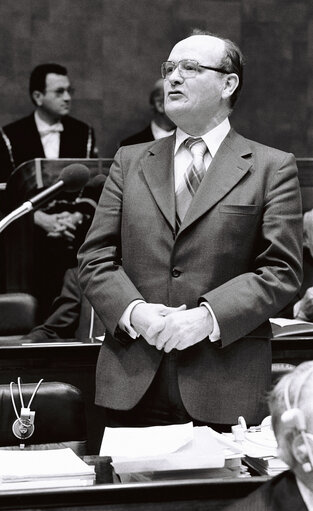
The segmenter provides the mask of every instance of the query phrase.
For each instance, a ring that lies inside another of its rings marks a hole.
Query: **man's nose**
[[[69,91],[65,90],[63,95],[63,99],[67,101],[70,101],[71,99],[71,93],[70,95]]]
[[[181,75],[178,66],[177,66],[169,76],[168,78],[171,84],[180,83],[181,83],[185,80],[184,79]]]

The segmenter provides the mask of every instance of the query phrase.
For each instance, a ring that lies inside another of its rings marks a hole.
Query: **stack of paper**
[[[87,464],[73,452],[69,447],[65,449],[45,450],[32,451],[4,450],[0,450],[0,491],[43,487],[80,486],[93,484],[95,477],[95,472],[94,467]]]
[[[222,448],[213,436],[207,427],[193,428],[192,423],[178,425],[158,426],[143,428],[106,428],[101,446],[100,455],[112,457],[112,464],[117,474],[127,473],[201,469],[224,467],[225,459]]]
[[[277,456],[277,442],[271,427],[264,427],[257,431],[245,431],[243,442],[237,444],[241,450],[245,460],[249,466],[261,474],[266,475],[274,476],[290,468]],[[233,434],[223,434],[222,436],[229,442],[233,442]]]
[[[286,470],[289,468],[280,458],[276,457],[265,457],[259,458],[247,456],[246,455],[245,459],[248,465],[262,475],[274,476]]]

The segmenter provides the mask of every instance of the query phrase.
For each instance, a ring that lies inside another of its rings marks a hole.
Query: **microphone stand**
[[[13,222],[25,214],[26,214],[34,209],[33,208],[32,202],[28,201],[24,203],[21,206],[14,210],[6,216],[1,220],[0,221],[0,233]]]
[[[0,221],[0,233],[9,225],[16,220],[25,214],[40,207],[47,199],[50,199],[59,192],[59,191],[64,185],[63,180],[59,180],[49,188],[44,190],[31,199],[25,202],[6,216]]]
[[[59,192],[63,187],[65,191],[77,191],[85,185],[89,177],[89,170],[83,165],[73,164],[63,169],[60,175],[60,179],[48,188],[43,190],[29,200],[25,202],[6,216],[0,221],[0,233],[9,225],[17,219],[33,210],[35,210],[48,200],[49,200]]]

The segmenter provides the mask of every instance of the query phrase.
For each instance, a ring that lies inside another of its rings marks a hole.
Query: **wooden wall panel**
[[[270,145],[294,152],[299,157],[313,156],[313,0],[119,0],[26,0],[20,1],[2,0],[0,4],[0,126],[29,113],[32,107],[28,94],[28,80],[31,69],[40,62],[56,61],[66,66],[76,90],[72,113],[95,126],[100,156],[112,157],[120,140],[144,127],[150,116],[148,100],[149,92],[154,82],[159,76],[160,63],[167,58],[173,44],[195,27],[205,28],[235,40],[241,47],[247,58],[244,88],[239,103],[232,116],[234,126],[245,135]]]

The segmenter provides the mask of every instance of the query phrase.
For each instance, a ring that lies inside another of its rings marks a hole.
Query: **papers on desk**
[[[23,489],[29,488],[69,486],[80,486],[93,484],[95,477],[95,472],[94,467],[87,464],[73,452],[69,447],[65,449],[45,450],[32,451],[16,450],[0,450],[0,491]]]
[[[112,464],[117,474],[127,473],[198,469],[223,467],[225,462],[223,449],[211,433],[208,427],[193,427],[192,423],[178,425],[158,426],[143,428],[106,428],[99,455],[112,457]]]
[[[241,450],[247,464],[262,475],[267,475],[274,476],[289,468],[277,455],[277,443],[273,432],[270,427],[265,427],[258,431],[246,431],[244,437],[244,441],[237,444]],[[233,433],[222,434],[229,442],[233,442]]]
[[[270,321],[273,334],[273,338],[277,338],[291,336],[302,336],[304,335],[309,337],[313,337],[313,323],[302,320],[291,319],[279,318],[270,318]]]
[[[248,465],[252,468],[256,470],[259,474],[264,475],[275,476],[289,468],[280,458],[274,457],[267,457],[259,458],[246,456],[245,459]]]

